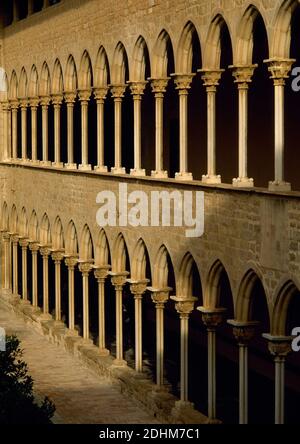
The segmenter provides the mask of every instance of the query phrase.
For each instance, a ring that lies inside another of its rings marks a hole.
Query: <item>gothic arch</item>
[[[291,30],[291,21],[293,13],[299,3],[297,0],[285,0],[281,5],[275,17],[275,22],[272,39],[271,46],[270,56],[275,57],[290,58]]]
[[[35,65],[33,65],[31,69],[29,80],[28,93],[29,97],[38,97],[39,93],[38,88],[38,74],[37,69]]]
[[[78,251],[78,242],[76,228],[74,222],[71,220],[68,225],[66,233],[65,242],[65,250],[67,254],[72,255],[77,255]]]
[[[170,61],[169,59],[170,55],[174,60],[173,52],[173,48],[171,40],[169,35],[166,30],[162,30],[159,35],[154,46],[153,54],[152,59],[152,78],[166,78],[168,75],[168,66]]]
[[[94,70],[94,86],[97,87],[107,87],[110,77],[108,60],[106,52],[103,46],[101,46],[97,54]]]
[[[49,96],[51,92],[51,87],[50,72],[48,66],[46,62],[44,62],[42,68],[40,78],[40,95],[43,96]]]
[[[194,266],[198,274],[201,286],[200,274],[196,263],[192,255],[189,252],[184,255],[179,270],[178,282],[177,286],[176,295],[180,297],[188,297],[192,296],[199,297],[199,295],[194,295],[193,292],[194,282],[195,276],[193,276],[193,270]]]
[[[165,245],[161,245],[157,253],[154,261],[153,270],[153,279],[152,286],[155,288],[166,288],[168,285],[168,276],[169,272],[168,259],[171,261],[169,253]]]
[[[18,88],[18,97],[21,98],[27,98],[27,90],[28,82],[27,75],[26,71],[24,67],[22,67]]]
[[[220,283],[221,275],[224,271],[228,277],[228,274],[222,262],[218,258],[210,268],[208,274],[205,287],[205,292],[204,301],[205,307],[210,308],[215,308],[220,306]],[[232,287],[229,278],[228,278],[230,289],[230,291]]]
[[[65,90],[68,92],[75,92],[77,89],[77,83],[78,85],[77,76],[77,72],[76,65],[74,59],[72,55],[71,54],[68,58],[65,73]]]
[[[78,85],[79,89],[84,90],[91,88],[93,81],[93,77],[91,60],[88,52],[85,50],[82,56],[80,64],[78,79]]]
[[[38,219],[35,210],[33,210],[30,217],[29,222],[29,237],[31,241],[38,241],[39,239],[39,238]]]
[[[62,69],[60,61],[57,59],[56,58],[54,65],[53,73],[52,78],[52,94],[62,94],[64,90],[64,86]]]
[[[108,242],[106,234],[104,230],[105,229],[101,229],[98,234],[96,239],[95,248],[95,265],[108,265],[110,260],[110,254]]]
[[[128,60],[126,51],[124,45],[120,42],[119,42],[116,47],[114,52],[111,71],[111,81],[113,85],[124,84],[125,84],[128,79],[129,75],[128,70]]]
[[[50,222],[48,216],[45,212],[44,214],[41,221],[40,228],[40,241],[42,245],[51,245],[52,240]]]
[[[131,270],[131,278],[135,280],[141,280],[146,279],[146,270],[148,258],[149,257],[145,243],[142,238],[140,238],[137,243],[133,251],[132,257]]]
[[[232,39],[230,34],[229,29],[225,20],[221,14],[217,14],[212,21],[210,25],[206,42],[204,52],[203,65],[203,69],[220,69],[221,59],[221,46],[222,32],[225,26],[227,28],[230,36],[231,41],[232,43]]]
[[[19,232],[21,236],[26,237],[28,236],[28,222],[27,215],[25,207],[23,207],[21,211],[20,219],[19,224]]]
[[[54,223],[53,230],[53,241],[52,245],[54,249],[63,249],[64,247],[64,236],[63,229],[61,221],[61,219],[57,216]]]
[[[9,93],[9,97],[12,101],[12,99],[17,99],[18,93],[18,83],[17,76],[15,70],[13,70],[12,73],[10,81]]]
[[[247,322],[251,320],[251,304],[253,296],[253,290],[255,283],[259,280],[266,294],[263,281],[262,275],[259,270],[255,269],[252,267],[245,273],[240,283],[238,288],[238,292],[235,307],[235,318],[239,321]]]
[[[199,36],[193,23],[189,21],[185,26],[181,34],[177,51],[176,64],[176,73],[192,73],[193,69],[194,43],[195,39],[199,44],[200,48]],[[200,66],[197,67],[200,68]]]
[[[2,230],[8,230],[9,228],[9,217],[7,204],[8,203],[4,202],[2,207],[1,222],[1,226]]]
[[[18,227],[18,217],[17,210],[15,204],[13,204],[11,211],[10,217],[9,219],[9,223],[10,231],[13,233],[17,233]]]
[[[79,249],[80,259],[83,260],[91,260],[93,257],[93,246],[91,234],[90,230],[87,224],[85,224],[82,231],[80,239]]]
[[[128,271],[130,270],[126,270],[128,253],[127,252],[127,248],[126,243],[124,237],[122,233],[119,233],[114,243],[113,249],[112,260],[112,271],[115,272],[121,272]]]
[[[145,39],[141,36],[139,36],[135,44],[133,52],[132,62],[131,79],[129,80],[136,81],[145,81],[147,74],[148,69],[150,76],[150,65],[148,48]]]
[[[294,277],[287,279],[282,285],[282,280],[279,284],[277,288],[275,302],[272,314],[271,321],[271,334],[278,336],[286,336],[286,324],[287,320],[288,308],[292,298],[296,292],[300,290],[300,283]]]

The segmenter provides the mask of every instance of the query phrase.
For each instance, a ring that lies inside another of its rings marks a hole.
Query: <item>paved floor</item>
[[[137,424],[142,423],[147,424],[156,422],[140,405],[122,395],[116,387],[112,385],[103,378],[97,376],[87,369],[74,357],[68,354],[28,326],[12,312],[8,311],[1,306],[0,315],[0,327],[6,328],[6,334],[15,333],[21,341],[21,346],[24,351],[23,360],[28,363],[29,372],[33,378],[35,391],[38,396],[49,396],[55,404],[56,412],[52,422],[79,424],[83,423],[94,424],[121,424],[132,423]]]

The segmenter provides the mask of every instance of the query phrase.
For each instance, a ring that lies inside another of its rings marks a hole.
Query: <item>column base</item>
[[[77,164],[75,163],[65,163],[64,166],[66,169],[73,170],[77,170]]]
[[[235,187],[247,188],[251,188],[254,187],[254,181],[252,178],[248,178],[244,177],[246,178],[234,178],[232,184]]]
[[[283,181],[270,181],[269,184],[268,189],[271,191],[281,191],[285,192],[287,191],[291,191],[291,184]]]
[[[108,171],[108,170],[107,166],[102,165],[102,166],[100,165],[98,165],[94,167],[94,171],[101,173],[107,173]]]
[[[121,359],[114,359],[113,364],[113,366],[120,367],[125,367],[127,366],[127,362],[125,360]]]
[[[93,344],[93,343],[92,339],[88,338],[82,338],[80,342],[80,345],[88,346],[92,346]]]
[[[99,347],[99,355],[102,356],[108,356],[110,355],[110,351],[109,350],[105,348],[101,349]]]
[[[208,184],[220,184],[221,182],[221,176],[219,175],[203,175],[202,178],[202,182]]]
[[[40,165],[40,160],[36,159],[33,160],[32,158],[30,161],[31,165]]]
[[[79,334],[78,330],[74,329],[69,329],[68,327],[67,332],[67,334],[70,336],[79,336]]]
[[[20,299],[20,304],[26,305],[30,305],[31,304],[29,300],[27,299]]]
[[[48,321],[53,320],[52,316],[48,313],[43,313],[39,316],[39,320],[42,321]]]
[[[47,161],[43,160],[39,163],[43,166],[51,166],[52,162],[48,160]]]
[[[66,328],[64,323],[60,320],[55,320],[53,324],[54,327],[57,328]]]
[[[146,174],[145,169],[130,169],[130,175],[135,176],[146,176]]]
[[[185,181],[189,181],[193,180],[193,178],[192,173],[188,172],[178,172],[175,174],[175,178],[176,180]]]
[[[52,162],[52,166],[56,168],[63,168],[64,166],[63,162]]]
[[[151,176],[157,178],[168,178],[168,172],[166,171],[160,170],[162,171],[158,171],[154,170],[156,171],[151,171]]]
[[[91,171],[92,167],[91,168],[91,164],[80,164],[78,168],[79,170],[86,171]]]
[[[111,169],[111,173],[114,174],[126,174],[126,172],[125,167],[112,167]]]
[[[171,413],[171,414],[175,419],[180,417],[188,410],[193,410],[194,408],[194,404],[188,401],[184,401],[178,400],[179,401],[175,401],[175,405],[172,410]]]

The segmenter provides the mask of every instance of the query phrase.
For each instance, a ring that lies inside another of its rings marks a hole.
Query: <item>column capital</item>
[[[249,322],[234,320],[227,320],[227,323],[233,327],[233,334],[239,345],[246,345],[252,340],[255,335],[255,333],[256,329],[259,324],[259,322],[255,321],[247,321]]]
[[[168,300],[170,291],[172,291],[172,288],[170,287],[161,288],[147,287],[147,290],[151,292],[151,297],[152,301],[156,304],[156,307],[161,308],[163,308],[165,304]]]
[[[252,82],[252,78],[254,73],[254,70],[259,66],[256,64],[252,64],[248,65],[230,65],[228,69],[232,69],[232,74],[236,80],[233,82],[237,83],[239,88],[242,89],[240,88],[248,89],[248,84]]]
[[[39,251],[40,247],[39,243],[36,241],[29,241],[29,249],[33,252],[35,252]]]
[[[44,96],[40,96],[40,103],[42,107],[48,107],[50,103],[51,98],[49,97],[51,96],[46,95]]]
[[[1,107],[2,111],[9,111],[11,109],[11,105],[9,101],[8,100],[4,100],[2,101],[1,102]]]
[[[9,100],[9,102],[10,106],[13,111],[18,109],[20,104],[19,101],[20,100],[14,99],[13,100]]]
[[[76,255],[66,255],[65,258],[65,263],[68,268],[72,270],[74,270],[75,267],[78,262],[78,256]]]
[[[285,359],[287,355],[291,352],[291,343],[293,338],[289,336],[275,336],[268,333],[266,333],[262,335],[268,342],[268,347],[270,352],[274,357],[275,355],[275,359]]]
[[[92,270],[93,266],[93,259],[90,259],[86,260],[78,260],[78,263],[79,269],[83,276],[88,276],[89,272]]]
[[[55,263],[59,263],[63,260],[64,256],[64,249],[56,249],[58,250],[53,250],[51,254],[51,256]]]
[[[177,296],[171,296],[170,299],[171,299],[175,302],[175,306],[176,310],[179,314],[181,319],[186,319],[188,318],[190,313],[193,311],[195,302],[197,301],[197,298],[192,296],[187,297]]]
[[[25,237],[20,237],[19,240],[19,245],[20,245],[22,249],[27,249],[27,248],[29,245],[29,239]]]
[[[61,94],[52,94],[51,96],[51,100],[54,106],[60,106],[62,103],[63,99],[63,95]]]
[[[115,99],[120,99],[124,97],[124,95],[126,88],[126,84],[117,84],[115,85],[111,84],[110,86],[109,84],[111,91],[112,97]]]
[[[51,246],[49,245],[44,245],[40,244],[40,252],[43,257],[48,257],[51,253]]]
[[[198,72],[203,73],[201,77],[203,81],[204,86],[206,87],[207,91],[210,91],[215,92],[221,78],[222,74],[225,70],[223,69],[201,69],[196,72]]]
[[[131,94],[134,96],[141,97],[139,96],[143,95],[145,88],[148,82],[146,81],[131,81],[127,82],[129,85],[131,90]]]
[[[148,79],[151,83],[152,92],[155,94],[162,94],[166,92],[166,90],[170,77],[165,77],[167,78],[150,78]]]
[[[201,312],[202,316],[202,320],[208,329],[214,329],[222,323],[224,318],[224,314],[227,310],[224,308],[215,308],[197,307],[197,311],[198,310]]]
[[[106,98],[108,91],[108,86],[104,86],[100,87],[95,87],[93,88],[93,92],[94,96],[97,101],[104,101]]]
[[[285,85],[285,79],[289,78],[289,73],[291,69],[292,65],[297,61],[295,59],[291,59],[285,58],[275,57],[267,60],[264,60],[264,63],[268,64],[268,70],[270,73],[270,78],[274,80],[274,86],[278,85],[283,86]]]
[[[123,272],[109,272],[110,277],[111,275],[111,280],[112,284],[116,287],[122,287],[118,289],[120,289],[125,285],[127,278],[127,277],[129,274],[129,272],[125,271]]]
[[[135,298],[142,297],[147,288],[147,284],[149,283],[149,279],[133,280],[135,279],[127,279],[127,281],[130,285],[130,290],[132,294],[133,294]]]
[[[28,107],[29,103],[28,99],[26,98],[20,98],[19,101],[21,110],[22,109],[24,109]]]
[[[95,265],[93,266],[94,270],[94,275],[98,282],[98,283],[103,282],[104,282],[109,273],[111,266],[107,264],[108,265]]]
[[[32,108],[37,108],[40,102],[40,101],[39,97],[30,97],[28,100],[29,106]]]
[[[69,104],[73,104],[75,101],[77,94],[76,92],[71,92],[65,91],[63,96],[66,103]]]
[[[20,236],[16,233],[10,233],[10,236],[13,243],[16,244],[19,242]]]
[[[176,89],[185,91],[189,89],[190,89],[190,85],[195,75],[194,73],[174,73],[170,76],[173,77],[176,85]]]
[[[87,103],[89,101],[91,94],[91,90],[89,89],[85,89],[81,90],[78,90],[78,93],[79,101],[83,103]]]

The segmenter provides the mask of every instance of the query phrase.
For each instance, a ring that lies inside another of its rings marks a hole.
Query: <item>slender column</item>
[[[289,73],[293,64],[297,60],[291,59],[274,58],[264,61],[270,65],[268,69],[271,75],[270,78],[273,79],[274,87],[274,125],[275,133],[274,137],[275,145],[275,176],[274,181],[269,182],[269,189],[273,191],[291,191],[291,184],[284,181],[284,148],[285,142],[284,127],[285,123],[284,110],[284,88],[286,79],[289,78]]]
[[[108,172],[107,167],[104,163],[104,104],[108,90],[108,87],[94,88],[94,95],[96,100],[97,106],[97,166],[94,167],[94,170],[101,172]]]
[[[38,164],[37,153],[37,110],[39,102],[39,98],[31,98],[29,99],[29,103],[31,110],[31,130],[32,158],[32,162],[36,164],[37,162]]]
[[[63,98],[63,96],[59,94],[52,96],[52,101],[54,108],[54,161],[52,164],[54,167],[61,168],[63,167],[63,164],[60,159],[61,157],[61,152],[60,154],[61,148],[61,136],[60,132],[61,124],[61,106]]]
[[[34,10],[34,1],[32,0],[28,0],[28,16],[33,14]]]
[[[64,97],[67,107],[67,156],[68,160],[65,166],[68,169],[76,169],[77,165],[74,162],[74,105],[76,97],[76,93],[72,92],[65,92]]]
[[[88,103],[90,98],[91,92],[90,90],[80,90],[78,96],[79,94],[79,98],[81,105],[81,146],[82,158],[80,166],[79,164],[79,169],[84,170],[91,170],[91,166],[88,162]]]
[[[259,322],[252,321],[246,322],[240,322],[236,320],[229,320],[226,322],[233,327],[233,333],[238,343],[239,349],[239,424],[248,424],[248,345],[251,340],[255,334],[255,329]]]
[[[252,178],[248,178],[247,158],[248,152],[248,91],[255,68],[259,65],[236,65],[229,67],[233,69],[233,75],[238,88],[239,104],[239,173],[238,178],[233,179],[233,185],[237,187],[254,187],[254,182]]]
[[[22,99],[20,100],[21,114],[21,141],[22,159],[23,161],[28,159],[27,152],[27,111],[28,103],[27,99]]]
[[[171,296],[171,299],[175,301],[175,306],[176,310],[179,314],[180,318],[180,340],[181,344],[180,351],[180,357],[181,361],[180,370],[180,398],[179,405],[183,407],[191,405],[188,401],[188,326],[189,316],[192,311],[194,307],[194,303],[198,299],[194,297],[183,297]]]
[[[222,323],[225,310],[224,308],[214,308],[196,307],[202,314],[202,319],[207,328],[208,340],[208,414],[210,421],[216,420],[216,330],[218,326]]]
[[[274,336],[270,334],[263,334],[263,336],[268,342],[268,347],[271,354],[274,358],[275,368],[275,424],[284,424],[285,410],[285,364],[286,356],[290,353],[291,349],[291,337],[281,336]]]
[[[44,0],[44,2],[43,9],[44,9],[50,6],[50,1],[48,0]]]
[[[32,240],[29,244],[29,249],[31,250],[32,256],[32,303],[33,307],[37,307],[38,305],[38,280],[37,259],[37,254],[40,248],[38,243],[33,241],[32,243]]]
[[[15,100],[10,102],[12,113],[12,158],[13,160],[17,160],[18,156],[18,152],[17,148],[18,144],[18,125],[17,120],[19,103]]]
[[[13,255],[13,294],[17,296],[19,292],[18,287],[18,250],[19,236],[16,234],[12,234],[11,236]]]
[[[160,79],[149,79],[151,83],[152,92],[154,93],[155,103],[155,170],[151,172],[151,176],[159,178],[164,178],[168,177],[168,172],[163,169],[163,150],[164,140],[163,125],[164,121],[163,116],[163,106],[164,96],[168,82],[171,78],[162,78]]]
[[[120,84],[122,85],[111,85],[111,91],[114,101],[114,133],[115,155],[115,161],[114,159],[115,166],[110,170],[114,174],[125,174],[126,172],[125,168],[122,165],[122,99],[124,96],[126,85]]]
[[[10,290],[11,288],[11,255],[10,250],[11,252],[10,244],[11,238],[9,233],[3,230],[2,235],[3,246],[4,258],[4,277],[3,281],[4,289],[6,290]]]
[[[108,275],[108,272],[111,266],[107,265],[103,265],[101,266],[95,266],[94,273],[96,279],[98,283],[98,312],[99,334],[99,354],[103,356],[109,355],[109,351],[106,347],[105,334],[105,280]]]
[[[130,174],[136,176],[145,176],[145,170],[141,166],[141,135],[142,137],[141,128],[141,106],[142,96],[147,83],[146,81],[129,81],[131,92],[133,97],[134,115],[134,168],[130,170]]]
[[[202,175],[202,181],[206,183],[215,184],[221,183],[221,176],[216,174],[216,98],[217,86],[219,85],[219,81],[224,70],[198,70],[198,72],[203,72],[202,79],[206,88],[207,96],[207,170],[208,168],[207,175]]]
[[[75,315],[74,292],[74,271],[75,267],[78,262],[78,257],[76,256],[70,256],[72,255],[65,257],[65,262],[68,268],[68,306],[69,310],[68,319],[68,327],[70,331],[76,334],[78,333],[75,329]]]
[[[52,252],[52,259],[54,260],[55,266],[55,321],[61,322],[61,262],[64,257],[64,250],[62,249],[60,250],[56,250]]]
[[[40,252],[42,256],[43,260],[43,310],[42,319],[46,320],[51,319],[52,319],[51,315],[49,313],[49,274],[48,263],[49,255],[51,254],[51,250],[49,245],[41,245],[40,248]]]
[[[169,287],[160,289],[156,289],[152,287],[147,288],[151,293],[151,298],[155,305],[156,311],[156,384],[158,387],[162,387],[164,383],[164,310],[165,304],[169,298],[169,292],[173,289]]]
[[[142,297],[146,290],[149,280],[145,279],[136,281],[132,279],[128,279],[127,281],[130,285],[130,290],[134,297],[135,307],[135,370],[141,373],[142,369],[142,362],[143,364],[142,357]]]
[[[19,20],[19,16],[18,7],[16,0],[13,0],[13,17],[12,21],[15,22],[18,20]]]
[[[179,96],[179,160],[179,169],[180,171],[176,173],[175,178],[178,180],[192,180],[193,178],[192,173],[188,172],[188,90],[190,89],[190,85],[195,74],[189,73],[191,74],[173,74],[176,86]]]
[[[27,250],[29,243],[28,239],[26,238],[19,238],[19,243],[22,249],[22,301],[26,303],[26,302],[30,302],[28,301],[27,280]]]
[[[116,358],[113,363],[118,366],[123,366],[127,364],[123,357],[123,324],[122,301],[122,295],[123,287],[126,283],[126,279],[129,273],[127,271],[116,273],[110,272],[112,284],[115,288],[116,306]]]
[[[51,165],[51,163],[48,158],[48,109],[50,102],[50,97],[46,96],[42,96],[41,98],[40,96],[40,101],[42,108],[42,149],[43,153],[42,158],[42,164],[48,166],[46,165]]]
[[[88,342],[92,342],[89,338],[89,292],[88,277],[90,270],[91,272],[93,260],[89,260],[87,261],[79,261],[79,269],[82,274],[83,302],[83,339]]]
[[[1,102],[1,106],[3,118],[3,153],[2,160],[6,161],[11,159],[11,151],[9,139],[9,114],[11,109],[10,106],[9,102]]]

